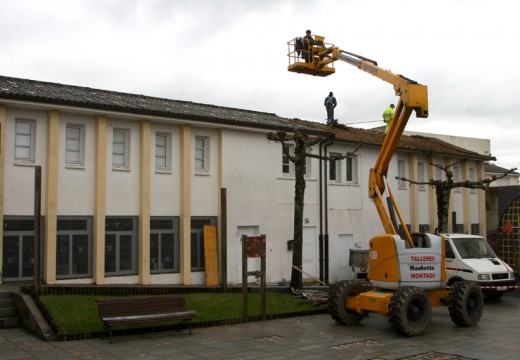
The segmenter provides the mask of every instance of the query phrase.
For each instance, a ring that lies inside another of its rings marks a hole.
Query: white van
[[[449,286],[455,282],[461,280],[468,280],[477,282],[481,286],[484,296],[488,299],[499,299],[505,292],[514,290],[516,283],[514,272],[512,268],[506,263],[497,257],[485,238],[477,235],[459,234],[444,234],[445,241],[446,271],[447,285]]]

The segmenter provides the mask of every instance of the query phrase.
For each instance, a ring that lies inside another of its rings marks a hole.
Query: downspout
[[[323,163],[322,154],[322,149],[323,143],[320,143],[319,150],[319,179],[318,183],[319,189],[319,278],[322,283],[323,281],[323,269],[324,265],[323,262],[323,194],[323,184],[322,177],[323,179],[322,161]]]
[[[327,148],[334,142],[330,139],[320,144],[320,183],[320,208],[320,236],[319,240],[320,242],[319,246],[320,254],[320,280],[328,285],[329,277],[329,257],[328,218],[328,164],[327,166],[328,160],[321,159],[322,153],[322,147],[323,145],[324,157],[328,157]],[[322,161],[325,162],[322,169]],[[323,234],[323,223],[325,232]]]

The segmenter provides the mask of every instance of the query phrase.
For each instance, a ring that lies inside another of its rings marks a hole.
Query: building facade
[[[39,225],[42,278],[46,284],[123,284],[205,285],[204,225],[211,225],[217,228],[219,283],[236,284],[242,282],[241,235],[267,235],[267,281],[274,284],[290,278],[292,254],[289,244],[293,234],[294,192],[294,166],[284,154],[280,144],[267,140],[267,133],[273,131],[291,132],[296,129],[332,140],[309,150],[317,155],[352,152],[360,142],[360,150],[343,160],[329,161],[307,158],[303,258],[304,278],[322,277],[323,268],[329,283],[353,277],[348,258],[350,249],[367,249],[369,238],[383,231],[375,209],[367,195],[368,174],[377,157],[384,135],[379,132],[342,127],[331,129],[317,123],[279,117],[273,114],[14,78],[0,77],[0,214],[2,221],[0,259],[2,281],[30,280],[34,273],[34,231]],[[412,231],[434,231],[436,224],[435,192],[432,188],[395,181],[397,175],[420,181],[443,177],[430,163],[449,163],[462,158],[468,159],[455,170],[456,176],[475,180],[483,174],[483,165],[490,157],[455,147],[439,140],[405,136],[393,158],[388,179]],[[458,189],[452,192],[452,225],[456,231],[485,234],[485,196],[481,190]],[[39,223],[35,219],[36,169],[41,169],[41,215]],[[248,268],[259,268],[260,261],[250,258]]]

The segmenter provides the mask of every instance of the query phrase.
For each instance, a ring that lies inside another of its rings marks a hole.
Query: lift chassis
[[[391,123],[374,166],[369,173],[369,197],[373,200],[385,232],[372,238],[369,243],[369,258],[368,281],[340,281],[331,288],[328,301],[329,311],[335,321],[347,325],[358,324],[369,312],[377,312],[389,317],[390,326],[398,333],[405,336],[420,336],[429,325],[431,320],[432,306],[448,306],[451,319],[457,326],[466,327],[476,326],[480,320],[483,309],[483,294],[478,284],[467,281],[458,282],[448,289],[446,285],[444,236],[424,233],[410,233],[386,179],[390,162],[412,112],[419,118],[428,118],[428,100],[427,87],[415,81],[382,68],[373,60],[340,49],[332,44],[326,43],[324,37],[315,35],[315,40],[304,43],[298,37],[288,42],[289,71],[316,76],[327,76],[335,73],[334,62],[340,60],[393,85],[395,93],[399,98]],[[404,238],[398,234],[399,224]],[[382,198],[386,190],[386,199]]]

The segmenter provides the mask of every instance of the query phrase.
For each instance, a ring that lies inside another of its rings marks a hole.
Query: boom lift
[[[315,42],[302,45],[301,40],[296,38],[288,42],[289,71],[323,77],[335,73],[334,61],[341,60],[393,85],[396,94],[399,98],[390,127],[386,135],[376,162],[369,175],[369,197],[373,200],[385,232],[372,238],[369,243],[369,257],[368,284],[355,281],[340,281],[331,290],[328,301],[329,311],[336,322],[347,325],[357,324],[371,311],[378,312],[389,317],[392,328],[400,334],[406,336],[414,336],[422,334],[431,321],[431,306],[448,305],[451,319],[457,326],[468,327],[477,325],[482,314],[483,306],[483,296],[480,288],[476,283],[465,281],[456,282],[450,289],[446,288],[444,237],[425,233],[410,233],[400,212],[396,201],[387,183],[387,174],[390,162],[410,116],[414,110],[418,118],[428,118],[427,87],[403,76],[382,68],[373,60],[340,49],[332,44],[326,43],[323,36],[315,36]],[[397,219],[404,234],[404,240],[398,233]],[[382,197],[386,190],[386,203]],[[307,59],[301,62],[300,57]]]

